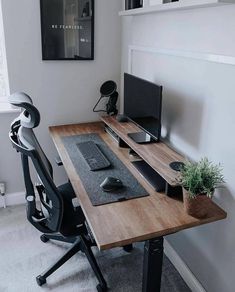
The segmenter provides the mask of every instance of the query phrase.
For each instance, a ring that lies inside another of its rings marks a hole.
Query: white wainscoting
[[[191,290],[193,292],[206,292],[206,291],[198,280],[191,271],[190,269],[180,257],[169,242],[165,239],[164,244],[164,252],[169,259],[175,267],[188,286]]]
[[[141,46],[137,46],[131,45],[133,46],[129,46],[128,59],[128,70],[130,74],[132,71],[132,61],[133,52],[143,52],[157,54],[172,56],[199,60],[210,62],[218,63],[222,64],[235,65],[235,56],[222,55],[209,53],[196,52],[180,50],[165,49],[159,48]]]
[[[4,200],[5,198],[5,202],[6,206],[11,206],[23,204],[26,202],[25,199],[25,192],[15,192],[17,193],[6,194],[4,197],[0,196],[0,208],[4,207]]]

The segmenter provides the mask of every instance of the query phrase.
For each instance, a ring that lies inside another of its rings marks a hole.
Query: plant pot
[[[206,217],[209,210],[210,209],[211,199],[204,194],[200,194],[198,195],[194,198],[190,198],[188,191],[183,188],[183,192],[184,208],[185,212],[190,215],[197,218],[202,218]]]

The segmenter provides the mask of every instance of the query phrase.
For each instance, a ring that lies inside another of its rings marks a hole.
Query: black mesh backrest
[[[12,94],[9,98],[9,102],[13,105],[19,107],[23,109],[22,113],[12,122],[11,127],[11,128],[18,125],[20,123],[21,127],[32,129],[37,127],[39,125],[40,121],[40,114],[36,107],[33,104],[32,100],[27,94],[20,92],[21,93],[16,93]],[[53,177],[53,169],[50,162],[47,158],[40,145],[37,140],[32,130],[32,138],[30,138],[34,140],[34,145],[37,151],[45,166],[52,177]]]
[[[39,125],[40,121],[40,115],[29,96],[23,93],[16,93],[11,95],[9,99],[10,103],[23,109],[23,112],[15,119],[11,125],[10,135],[10,139],[14,148],[21,153],[23,171],[26,190],[27,210],[27,216],[29,221],[40,231],[49,233],[59,231],[61,224],[63,213],[63,203],[61,195],[58,191],[53,181],[52,166],[44,153],[34,133],[33,129]],[[30,158],[41,182],[37,187],[37,191],[39,195],[41,204],[41,209],[36,208],[35,194],[33,185],[30,174],[29,159]]]
[[[22,92],[18,92],[13,94],[9,97],[9,102],[13,105],[19,107],[23,109],[25,109],[22,113],[17,119],[19,119],[20,117],[21,125],[27,128],[34,128],[38,126],[40,122],[40,114],[39,112],[33,104],[32,99],[26,94]]]

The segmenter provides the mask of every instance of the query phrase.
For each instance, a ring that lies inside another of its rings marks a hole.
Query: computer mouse
[[[121,180],[117,178],[113,177],[106,177],[104,181],[100,184],[100,186],[105,192],[109,192],[117,190],[123,187],[123,184]]]

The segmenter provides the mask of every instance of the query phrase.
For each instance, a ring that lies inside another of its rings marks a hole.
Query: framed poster
[[[94,60],[94,0],[40,0],[41,12],[42,51],[42,60]]]

